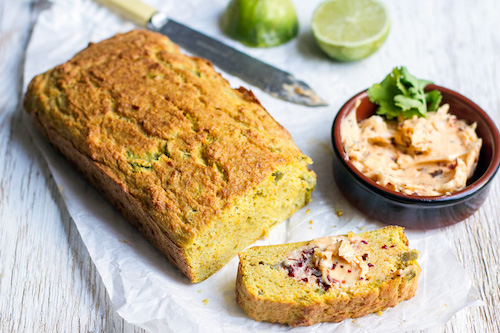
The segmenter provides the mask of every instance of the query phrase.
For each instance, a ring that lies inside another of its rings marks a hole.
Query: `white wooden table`
[[[26,133],[20,119],[23,57],[36,14],[47,5],[43,2],[34,0],[0,0],[0,332],[134,332],[143,330],[125,322],[116,314],[93,263],[67,211],[45,162]],[[437,24],[433,34],[412,40],[412,31],[408,31],[408,39],[401,38],[401,42],[411,43],[428,52],[427,45],[437,38],[446,41],[442,47],[448,50],[440,63],[452,63],[453,71],[447,72],[440,84],[453,88],[472,98],[488,112],[500,124],[500,29],[497,24],[500,13],[500,2],[496,0],[469,1],[465,0],[428,1],[415,14],[424,17],[434,11],[433,17],[440,17],[437,21],[423,20],[424,24]],[[466,221],[443,230],[456,254],[479,290],[485,306],[468,308],[458,313],[445,326],[432,328],[426,332],[500,332],[500,177],[496,177],[489,198],[478,212]],[[410,10],[411,1],[398,1],[397,10]],[[423,52],[421,61],[427,61]]]

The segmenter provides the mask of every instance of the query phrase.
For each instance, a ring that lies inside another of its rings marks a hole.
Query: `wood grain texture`
[[[44,4],[31,0],[3,0],[0,4],[0,332],[145,332],[125,322],[117,314],[105,291],[103,284],[69,215],[43,158],[35,148],[23,125],[20,109],[23,57],[32,26],[38,11]],[[423,29],[434,33],[421,34],[412,21],[393,15],[393,26],[405,30],[407,34],[392,32],[390,46],[401,45],[400,52],[392,55],[394,64],[405,64],[412,68],[425,65],[429,73],[440,77],[439,84],[455,89],[472,98],[480,105],[500,124],[500,37],[496,20],[500,14],[500,2],[496,0],[466,1],[444,0],[439,2],[421,0],[418,10],[410,9],[411,1],[387,1],[392,14],[411,11],[433,29]],[[489,198],[478,212],[466,221],[442,230],[460,261],[478,289],[485,306],[466,309],[456,314],[445,326],[431,328],[425,332],[500,332],[500,204],[500,176],[492,184]],[[439,55],[436,61],[428,62],[428,54]],[[348,66],[339,66],[339,72],[348,70]],[[360,91],[367,83],[360,79]]]
[[[94,265],[69,215],[43,158],[35,148],[22,123],[20,106],[24,52],[38,9],[46,5],[27,0],[0,2],[0,205],[0,332],[144,332],[144,330],[128,324],[116,314]]]

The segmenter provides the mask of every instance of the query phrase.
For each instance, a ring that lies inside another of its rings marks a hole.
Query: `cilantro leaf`
[[[442,100],[442,96],[440,92],[437,90],[433,90],[431,91],[426,93],[426,98],[429,104],[428,109],[430,111],[436,111],[438,108]]]
[[[393,101],[395,96],[401,93],[397,86],[397,81],[401,74],[398,68],[394,68],[393,72],[386,77],[381,83],[375,84],[368,89],[368,93],[370,101],[374,103],[379,105],[378,113],[385,116],[390,119],[396,117],[400,112],[399,108],[395,105]]]
[[[379,105],[377,114],[384,116],[388,119],[392,119],[401,116],[405,118],[411,118],[414,116],[425,117],[428,110],[433,111],[437,110],[441,101],[442,97],[439,91],[435,90],[425,93],[424,88],[433,82],[417,78],[408,71],[406,67],[402,66],[401,68],[395,67],[390,74],[386,76],[382,82],[375,84],[367,90],[371,102]]]
[[[402,95],[397,95],[394,99],[395,104],[399,107],[400,107],[403,112],[403,113],[407,111],[415,111],[415,109],[422,115],[426,115],[427,110],[426,106],[421,100],[406,96]]]

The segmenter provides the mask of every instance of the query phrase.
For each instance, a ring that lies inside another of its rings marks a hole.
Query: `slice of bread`
[[[327,237],[312,241],[280,245],[253,247],[239,254],[240,260],[236,285],[236,301],[249,316],[259,321],[275,322],[295,326],[307,326],[322,322],[339,322],[345,319],[359,317],[395,306],[401,301],[409,299],[415,295],[420,268],[417,262],[418,251],[408,249],[408,241],[401,227],[390,226],[375,231],[336,237]],[[326,240],[330,245],[325,249]],[[328,269],[324,271],[326,262]],[[343,250],[345,244],[348,249]]]

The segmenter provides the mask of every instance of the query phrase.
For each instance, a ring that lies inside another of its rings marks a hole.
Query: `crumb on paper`
[[[383,312],[381,311],[379,311],[376,313],[378,316],[382,316]]]
[[[309,224],[313,224],[313,220],[311,220],[310,219]]]
[[[204,305],[207,305],[208,301],[208,299],[203,299],[203,301],[202,301]]]
[[[333,151],[329,144],[324,142],[321,142],[320,144],[322,148],[326,150],[331,155],[333,155]]]
[[[359,230],[361,231],[364,231],[366,228],[364,225],[362,228],[361,226]]]
[[[130,243],[128,241],[124,240],[118,240],[122,243],[129,244],[130,246]]]
[[[335,209],[336,211],[336,215],[339,217],[341,217],[343,214],[342,210],[341,210],[337,208]]]
[[[338,226],[334,225],[333,228],[336,228]]]
[[[310,227],[308,228],[311,230],[314,228]]]
[[[315,138],[310,138],[307,142],[308,145],[316,145],[327,151],[330,155],[333,155],[333,151],[329,143],[322,141],[319,140]]]
[[[261,236],[261,239],[265,239],[268,238],[269,234],[269,230],[266,228],[265,228]]]
[[[196,292],[201,293],[203,291],[200,289]]]
[[[306,212],[306,214],[309,214],[310,213],[310,209],[307,209]]]

